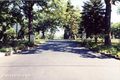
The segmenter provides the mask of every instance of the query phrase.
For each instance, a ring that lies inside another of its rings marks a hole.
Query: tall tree
[[[111,34],[114,36],[112,37],[119,38],[120,38],[120,22],[118,22],[111,25]]]
[[[34,23],[35,27],[34,27],[37,32],[39,32],[41,30],[43,34],[43,38],[45,38],[45,34],[44,36],[45,31],[49,29],[50,31],[50,32],[54,33],[57,29],[57,27],[61,27],[61,18],[63,10],[64,1],[62,0],[55,0],[50,4],[48,4],[52,6],[49,10],[45,11],[38,10],[35,15],[34,18]]]
[[[10,1],[0,1],[0,22],[1,20],[0,24],[2,27],[3,41],[7,41],[8,40],[7,35],[8,34],[10,33],[5,33],[6,30],[10,29],[10,27],[14,25],[16,22],[20,22],[21,25],[23,21],[23,17],[21,16],[23,16],[20,12],[20,11],[16,9],[17,8],[11,5],[14,4]]]
[[[105,45],[111,45],[109,46],[113,45],[111,43],[111,26],[110,28],[111,24],[110,26],[111,20],[111,6],[113,3],[114,5],[116,1],[120,1],[120,0],[104,0],[106,5],[106,9],[105,20],[106,25],[105,28],[105,34],[106,32],[105,41]]]
[[[106,26],[105,27],[105,35],[106,33],[105,40],[105,45],[110,45],[111,47],[111,31],[109,30],[111,30],[110,26],[111,22],[111,6],[112,2],[111,1],[113,0],[105,0],[106,8],[105,21]]]
[[[97,35],[100,34],[104,33],[104,28],[105,30],[104,25],[104,15],[105,15],[103,7],[103,2],[102,4],[101,0],[89,0],[91,1],[84,2],[83,10],[82,15],[82,23],[81,21],[82,27],[83,25],[87,33],[87,35],[91,36],[89,35],[95,35],[95,41],[97,44]]]
[[[73,37],[75,40],[75,37],[78,32],[78,27],[79,29],[78,24],[78,20],[80,23],[79,19],[80,21],[80,16],[79,12],[80,14],[79,10],[75,9],[73,5],[72,5],[70,0],[66,3],[65,7],[66,5],[66,11],[64,13],[64,20],[63,21],[65,22],[63,22],[65,30],[64,38],[67,39],[69,35],[69,40],[72,36],[73,35],[75,36]]]
[[[32,1],[27,1],[27,0],[14,1],[16,2],[15,5],[17,5],[19,7],[19,9],[22,9],[25,15],[28,19],[29,20],[29,42],[31,38],[30,38],[31,37],[30,34],[33,34],[33,15],[34,13],[33,13],[33,6],[34,6],[34,4],[36,4],[40,6],[42,10],[46,9],[47,7],[49,7],[49,6],[47,6],[48,2],[52,0],[34,0],[34,1],[32,0]],[[51,6],[51,5],[50,6]]]
[[[1,32],[1,38],[4,37],[3,40],[6,41],[7,41],[7,34],[2,34],[6,31],[8,24],[6,26],[6,22],[5,24],[8,14],[9,10],[8,6],[9,8],[10,3],[7,1],[0,1],[0,25],[2,29]]]

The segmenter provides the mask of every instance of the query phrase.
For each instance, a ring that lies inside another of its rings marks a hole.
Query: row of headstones
[[[82,41],[86,40],[86,32],[84,30],[82,33]],[[112,35],[112,39],[115,39],[115,37],[116,36]],[[89,36],[88,39],[91,39]],[[94,39],[94,38],[95,37],[91,38]]]

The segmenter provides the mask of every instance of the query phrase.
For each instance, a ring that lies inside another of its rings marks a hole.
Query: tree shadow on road
[[[67,52],[71,53],[80,54],[80,57],[85,58],[97,58],[101,59],[105,59],[109,58],[105,56],[98,53],[92,51],[84,47],[81,47],[72,41],[68,40],[53,40],[49,41],[36,48],[35,52],[38,51],[39,53],[43,51],[49,51],[50,50],[56,52]]]

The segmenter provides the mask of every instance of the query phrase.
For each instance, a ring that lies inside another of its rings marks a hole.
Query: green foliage
[[[103,2],[102,4],[101,0],[89,0],[91,1],[84,2],[83,11],[81,14],[82,14],[82,18],[81,16],[82,19],[81,24],[85,29],[87,33],[88,36],[99,34],[104,33],[105,29],[104,16],[105,15],[103,7]]]
[[[6,51],[9,52],[13,52],[14,51],[13,48],[6,48]]]
[[[65,7],[65,11],[63,12],[64,16],[62,17],[63,19],[62,23],[64,24],[65,32],[64,38],[68,39],[66,38],[70,37],[69,38],[73,37],[71,36],[74,35],[74,39],[75,39],[75,35],[79,34],[78,33],[78,31],[80,24],[81,20],[80,16],[81,18],[80,10],[77,6],[77,8],[73,8],[75,7],[72,5],[70,0],[66,3]]]
[[[28,42],[26,45],[26,46],[31,47],[35,46],[34,45],[34,42]]]
[[[6,49],[7,48],[2,48],[1,50],[0,48],[0,52],[7,52]]]
[[[35,33],[35,39],[41,39],[42,35],[38,33]]]
[[[95,42],[90,41],[92,40],[86,40],[83,42],[80,41],[82,40],[74,40],[74,41],[82,46],[84,46],[93,50],[101,52],[105,52],[111,54],[120,56],[120,44],[116,43],[118,44],[114,44],[111,46],[101,45],[95,44]]]
[[[34,41],[37,43],[44,43],[50,39],[39,39]]]
[[[12,33],[13,31],[10,32],[11,28],[11,26],[12,26],[16,23],[24,24],[23,23],[23,16],[20,10],[18,10],[18,8],[13,5],[14,3],[14,1],[8,1],[10,0],[6,1],[0,1],[0,25],[2,28],[1,27],[2,33],[0,33],[4,35],[1,35],[1,40],[3,38],[4,41],[7,41],[8,38],[14,38],[14,34]],[[9,35],[5,33],[11,33],[13,34],[9,34]]]
[[[21,46],[17,46],[17,50],[20,50],[24,48],[24,46],[20,45]]]
[[[115,47],[117,50],[118,51],[120,51],[120,45],[119,44]]]
[[[117,53],[117,49],[114,47],[109,47],[108,50],[108,52],[114,55],[118,54]]]
[[[117,53],[119,54],[117,54],[120,59],[120,52]]]
[[[18,44],[25,44],[21,46],[25,46],[32,47],[34,46],[34,42],[30,42],[26,40],[25,41],[21,41],[19,42],[18,40]]]
[[[55,36],[55,39],[64,39],[64,38],[63,34],[62,36]]]
[[[118,22],[111,25],[111,34],[115,36],[115,38],[119,38],[120,30],[120,22]]]
[[[4,47],[0,49],[0,52],[10,52],[14,51],[13,48],[6,48]]]
[[[51,34],[46,34],[46,39],[51,39],[52,38]]]
[[[16,35],[16,33],[13,28],[9,28],[11,29],[7,29],[4,33],[5,35],[6,33],[9,39],[14,39]]]

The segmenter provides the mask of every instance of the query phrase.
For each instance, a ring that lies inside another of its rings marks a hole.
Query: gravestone
[[[30,35],[30,42],[34,42],[34,34],[32,32]]]
[[[86,34],[85,30],[83,31],[82,32],[82,42],[86,40]]]

